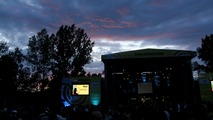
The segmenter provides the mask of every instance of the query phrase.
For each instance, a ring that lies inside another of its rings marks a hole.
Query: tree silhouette
[[[77,28],[74,24],[71,26],[61,26],[55,36],[54,39],[55,44],[54,45],[55,51],[53,56],[55,61],[53,71],[56,73],[63,72],[63,74],[66,74],[67,71],[72,71],[72,76],[76,76],[80,73],[82,72],[84,73],[85,72],[83,68],[84,65],[90,63],[92,60],[91,54],[92,50],[93,45],[94,47],[94,42],[92,42],[83,29]]]
[[[53,42],[51,40],[48,34],[46,29],[42,29],[40,32],[39,31],[35,37],[35,35],[29,38],[28,48],[27,59],[28,62],[31,63],[31,67],[34,75],[32,76],[41,76],[42,74],[42,78],[40,79],[45,79],[44,77],[48,72],[50,69],[52,53],[53,52],[52,47]]]
[[[198,72],[199,73],[205,71],[205,66],[200,64],[196,61],[194,61],[193,63],[192,61],[192,66],[193,70]]]
[[[4,42],[0,41],[0,56],[1,56],[5,55],[8,51],[9,47],[6,42]]]
[[[33,66],[34,74],[36,74],[46,76],[49,71],[50,71],[54,74],[53,75],[62,77],[66,76],[66,75],[68,71],[72,71],[72,75],[77,77],[78,73],[80,73],[85,72],[83,68],[84,65],[90,63],[92,60],[91,54],[92,50],[93,45],[94,47],[94,42],[92,42],[83,29],[77,28],[74,24],[70,26],[66,25],[62,25],[59,29],[56,34],[51,34],[53,35],[49,36],[46,29],[42,29],[40,33],[39,31],[36,36],[32,36],[29,40],[28,49],[28,54],[27,56],[29,64],[30,62]]]
[[[3,55],[5,56],[1,56],[0,63],[0,83],[1,81],[0,86],[0,95],[4,97],[0,100],[5,100],[6,103],[5,104],[11,100],[15,98],[14,97],[16,94],[17,89],[16,84],[16,77],[18,69],[18,67],[15,61],[8,55]]]
[[[17,47],[13,50],[9,50],[9,48],[10,46],[3,42],[0,42],[0,97],[4,97],[0,99],[1,100],[4,100],[5,104],[6,104],[12,100],[13,100],[13,104],[14,103],[17,90],[19,87],[21,82],[27,79],[26,77],[21,77],[25,74],[22,73],[25,73],[25,69],[23,63],[22,63],[25,59],[24,54],[23,56],[22,50]],[[3,103],[2,101],[0,102]]]
[[[202,42],[201,47],[199,47],[197,48],[198,58],[202,60],[205,64],[206,65],[205,67],[205,71],[208,72],[212,72],[213,70],[213,34],[208,35],[210,36],[206,35],[205,38],[202,38]]]
[[[53,111],[56,112],[58,109],[60,102],[60,94],[61,80],[63,77],[67,77],[68,72],[72,74],[72,76],[76,76],[80,73],[85,73],[83,66],[91,62],[92,60],[91,54],[94,44],[87,35],[83,29],[77,28],[74,24],[70,26],[66,25],[62,25],[56,33],[49,35],[46,29],[43,29],[34,36],[30,37],[28,45],[28,49],[27,60],[32,66],[33,73],[37,78],[40,74],[41,79],[46,79],[50,71],[53,75],[53,79],[48,82],[49,89],[45,90],[45,95],[47,102]]]

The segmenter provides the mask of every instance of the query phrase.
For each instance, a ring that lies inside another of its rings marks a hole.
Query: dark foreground
[[[3,107],[0,110],[0,120],[213,120],[213,103],[196,103],[186,104],[182,106],[176,103],[163,102],[149,101],[144,102],[136,103],[131,103],[123,105],[96,106],[90,105],[79,105],[64,107],[63,106],[54,111],[51,106],[39,105],[34,106],[34,105],[23,106],[19,106],[15,108],[11,108]]]

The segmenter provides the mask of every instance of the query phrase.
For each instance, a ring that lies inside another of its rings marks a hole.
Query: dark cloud
[[[201,45],[201,39],[207,35],[212,34],[213,28],[213,15],[212,17],[213,10],[212,6],[213,2],[212,0],[193,0],[181,1],[159,0],[123,0],[119,1],[109,0],[94,0],[90,1],[86,0],[53,0],[55,1],[47,0],[9,0],[5,1],[0,1],[0,40],[8,42],[11,47],[20,47],[22,48],[27,45],[30,36],[34,35],[42,29],[46,28],[50,34],[56,32],[61,25],[69,25],[73,24],[85,30],[92,40],[96,41],[96,45],[93,53],[95,60],[94,65],[94,69],[101,64],[100,57],[103,54],[123,51],[124,50],[141,49],[149,47],[183,49],[194,50]]]

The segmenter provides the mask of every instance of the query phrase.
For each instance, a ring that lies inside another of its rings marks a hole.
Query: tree
[[[22,89],[26,90],[27,86],[26,88],[24,88],[25,85],[26,87],[28,83],[26,82],[29,81],[30,75],[30,68],[28,66],[27,67],[25,63],[26,57],[22,52],[23,51],[19,48],[17,47],[13,50],[15,51],[9,52],[9,56],[13,59],[14,62],[16,62],[18,69],[16,77],[16,83],[17,89],[21,90],[20,89],[24,90]]]
[[[196,61],[192,62],[192,68],[193,70],[198,72],[199,73],[205,71],[205,66],[200,64]]]
[[[83,68],[84,65],[90,63],[92,59],[91,55],[92,49],[93,45],[94,47],[94,42],[92,42],[83,29],[77,28],[74,24],[71,26],[61,26],[56,34],[55,38],[54,39],[54,45],[55,51],[53,56],[55,61],[53,71],[55,73],[59,73],[61,72],[66,75],[67,71],[72,71],[72,75],[75,76],[76,76],[81,72],[85,72]]]
[[[208,35],[210,36],[206,35],[205,38],[200,39],[202,40],[201,47],[199,47],[197,48],[198,58],[202,60],[205,64],[205,71],[208,72],[213,72],[213,34]]]
[[[68,71],[72,71],[72,75],[76,76],[80,72],[84,72],[83,66],[91,62],[92,58],[90,53],[92,52],[92,47],[94,46],[94,42],[92,42],[83,29],[77,28],[74,24],[71,26],[67,26],[69,25],[64,26],[62,25],[59,29],[56,34],[51,34],[53,35],[49,36],[46,29],[41,30],[36,36],[32,36],[29,40],[28,49],[28,61],[32,64],[36,74],[43,74],[43,76],[47,75],[47,72],[51,71],[54,75],[62,77],[66,76],[66,75]]]
[[[42,75],[42,79],[46,78],[43,76],[47,76],[47,73],[51,71],[54,75],[53,79],[49,81],[49,89],[48,89],[44,91],[49,105],[54,113],[53,115],[56,116],[55,112],[58,110],[60,101],[60,92],[61,82],[60,82],[62,78],[67,76],[68,72],[72,71],[71,72],[72,76],[77,76],[79,72],[80,73],[84,72],[83,66],[91,62],[92,58],[90,53],[92,52],[92,47],[94,46],[94,42],[92,42],[83,29],[77,28],[74,24],[70,26],[67,25],[65,26],[62,25],[59,29],[56,34],[53,34],[49,36],[46,29],[42,29],[40,33],[39,31],[36,36],[32,36],[29,40],[28,49],[28,53],[27,58],[28,62],[32,64],[34,72],[34,74],[39,75],[43,74]]]
[[[1,42],[0,40],[0,56],[1,56],[7,53],[9,48],[9,47],[6,42]]]
[[[33,70],[36,70],[33,72],[40,74],[44,74],[44,72],[47,68],[49,61],[48,53],[50,52],[49,50],[49,46],[51,45],[49,41],[49,35],[47,33],[46,29],[42,29],[41,32],[38,32],[36,37],[35,35],[33,36],[29,39],[28,48],[27,59],[29,63],[31,63]]]
[[[35,36],[35,35],[30,38],[29,39],[28,47],[27,60],[30,64],[31,62],[31,67],[33,71],[34,76],[42,76],[42,79],[46,79],[43,77],[47,74],[51,67],[51,58],[54,51],[52,48],[53,43],[50,38],[48,34],[46,29],[42,29],[41,31],[37,33],[37,36]]]
[[[16,83],[16,77],[18,69],[18,66],[16,62],[11,55],[10,55],[8,50],[9,46],[8,47],[7,43],[0,43],[0,102],[3,103],[7,104],[10,101],[14,99],[16,94],[15,94],[17,90]],[[9,104],[11,104],[10,102]]]

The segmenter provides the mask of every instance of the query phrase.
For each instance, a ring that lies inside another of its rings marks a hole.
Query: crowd
[[[114,105],[102,106],[100,105],[96,106],[92,105],[75,105],[66,107],[62,106],[58,109],[57,114],[52,114],[54,113],[50,108],[52,107],[46,106],[19,106],[16,108],[1,108],[0,116],[0,120],[213,120],[212,113],[212,103],[193,103],[183,104],[168,102],[162,102],[149,100],[144,102],[131,102],[127,104],[119,105]]]

